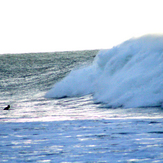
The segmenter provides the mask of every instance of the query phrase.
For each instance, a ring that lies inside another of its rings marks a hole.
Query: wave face
[[[158,106],[163,103],[163,36],[155,35],[149,35],[138,38],[131,39],[119,45],[107,50],[101,50],[95,58],[93,63],[89,66],[75,70],[71,71],[70,74],[63,79],[59,82],[55,84],[53,88],[44,96],[47,97],[58,98],[65,97],[80,96],[88,94],[92,94],[95,101],[98,102],[105,103],[109,107],[139,107]]]

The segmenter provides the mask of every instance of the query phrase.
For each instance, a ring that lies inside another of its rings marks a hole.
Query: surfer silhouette
[[[9,105],[2,110],[9,110],[10,109],[10,105]]]

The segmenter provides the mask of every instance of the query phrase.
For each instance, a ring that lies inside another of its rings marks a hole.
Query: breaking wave
[[[107,50],[101,50],[95,58],[93,63],[89,66],[75,70],[71,71],[69,75],[54,85],[54,86],[50,91],[46,93],[45,97],[50,98],[56,98],[78,96],[89,94],[93,94],[93,99],[97,102],[105,103],[109,107],[137,107],[160,106],[163,102],[163,36],[157,35],[148,35],[138,38],[134,38],[127,41],[119,45]]]

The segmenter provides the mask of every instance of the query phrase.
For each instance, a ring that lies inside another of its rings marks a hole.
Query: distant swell
[[[55,83],[54,87],[44,96],[48,98],[54,97],[53,98],[69,97],[76,96],[80,96],[88,94],[93,94],[95,102],[101,102],[105,104],[110,107],[139,107],[156,106],[160,106],[163,102],[163,36],[156,35],[149,35],[138,38],[129,40],[119,45],[107,50],[102,50],[99,52],[91,66],[89,66],[76,70],[74,70],[67,76],[62,80],[56,84]]]

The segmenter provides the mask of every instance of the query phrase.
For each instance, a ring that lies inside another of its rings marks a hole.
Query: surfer
[[[10,109],[10,105],[9,105],[2,110],[9,110]]]

